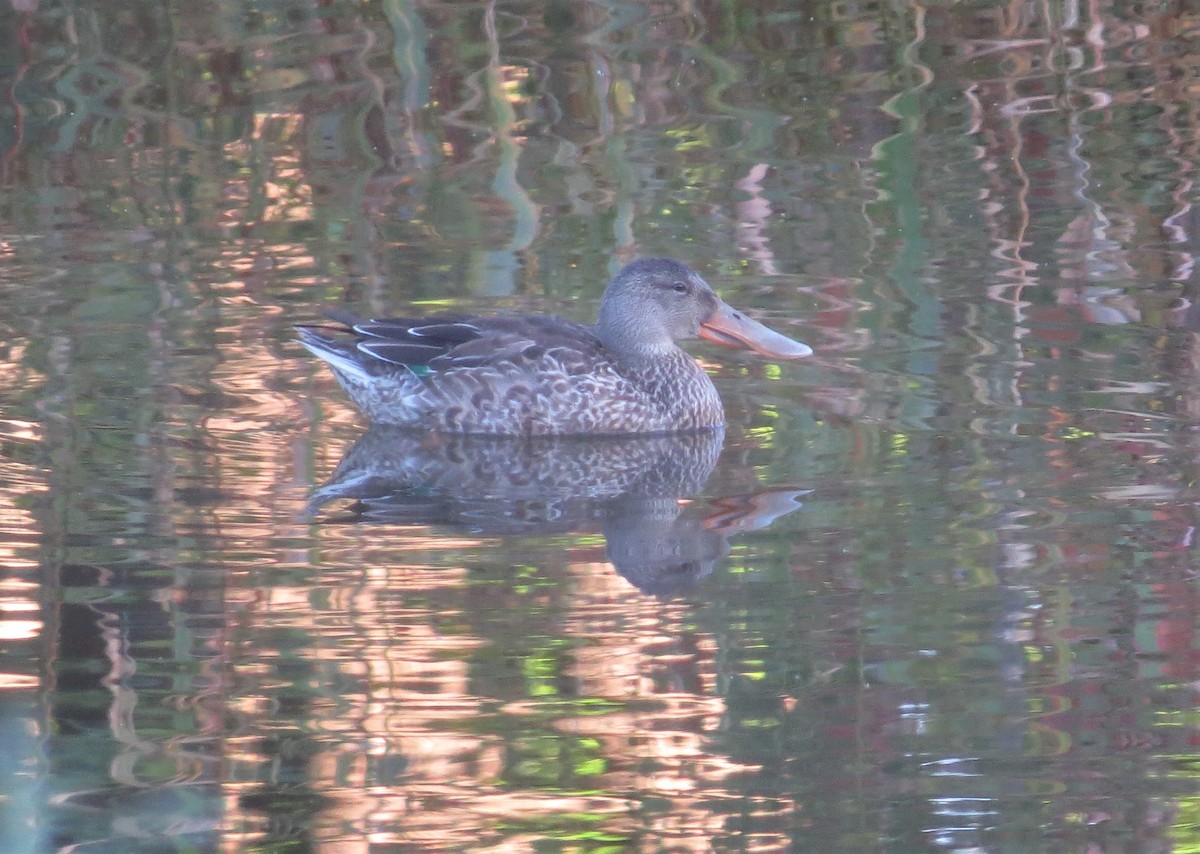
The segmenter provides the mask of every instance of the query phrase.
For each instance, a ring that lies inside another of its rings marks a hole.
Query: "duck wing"
[[[336,331],[354,336],[352,344],[359,361],[377,370],[390,366],[405,367],[419,375],[450,370],[493,366],[519,370],[542,360],[549,350],[563,364],[580,364],[607,357],[604,348],[591,327],[556,317],[516,315],[481,317],[462,315],[439,315],[420,318],[390,318],[363,320],[331,311],[329,316],[342,326]]]

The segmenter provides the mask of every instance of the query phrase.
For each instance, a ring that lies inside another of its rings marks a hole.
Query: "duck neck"
[[[600,318],[595,328],[597,335],[608,352],[623,365],[649,364],[665,360],[670,361],[674,356],[687,356],[667,334],[647,334],[642,324],[626,322],[627,318],[613,317],[611,311],[605,311],[606,306],[602,306]]]

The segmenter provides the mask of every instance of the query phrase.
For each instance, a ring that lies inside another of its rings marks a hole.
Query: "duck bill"
[[[811,355],[814,351],[808,346],[774,331],[741,313],[723,302],[719,302],[718,307],[709,318],[702,322],[699,335],[703,339],[725,347],[748,349],[764,357],[783,359],[793,359]]]

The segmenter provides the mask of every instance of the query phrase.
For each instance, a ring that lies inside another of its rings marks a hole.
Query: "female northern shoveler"
[[[456,316],[361,321],[337,316],[340,326],[300,326],[300,341],[312,353],[329,363],[340,383],[372,421],[458,433],[513,435],[640,434],[698,430],[723,424],[722,404],[707,373],[675,343],[698,337],[729,347],[744,347],[770,358],[791,359],[811,354],[811,348],[769,329],[723,303],[696,271],[671,259],[641,259],[626,266],[608,283],[595,327],[553,317],[529,316],[466,317]]]

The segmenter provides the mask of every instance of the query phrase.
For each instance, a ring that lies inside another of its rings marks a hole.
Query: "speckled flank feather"
[[[448,433],[508,435],[637,434],[695,430],[719,426],[724,420],[721,402],[709,377],[673,340],[696,336],[711,314],[724,307],[700,277],[679,262],[652,259],[627,266],[609,286],[599,325],[590,327],[553,317],[525,316],[423,318],[362,321],[339,316],[335,325],[300,327],[300,339],[306,348],[329,363],[340,383],[373,422],[422,427]]]

